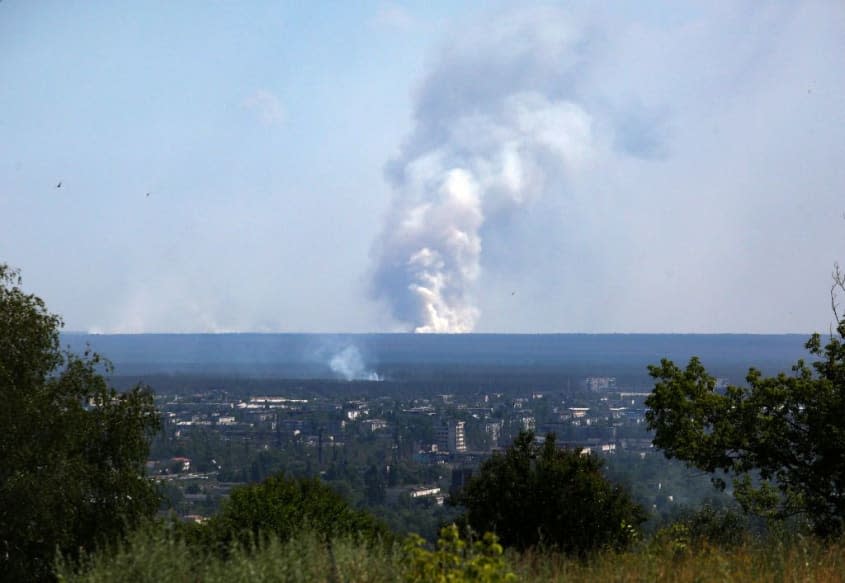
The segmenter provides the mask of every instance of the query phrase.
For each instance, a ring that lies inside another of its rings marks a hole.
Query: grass
[[[798,539],[788,545],[749,543],[729,550],[705,546],[695,551],[677,553],[666,548],[643,548],[637,551],[603,554],[586,561],[578,561],[557,556],[526,554],[511,557],[511,565],[520,581],[572,582],[589,581],[628,583],[651,582],[695,583],[724,582],[845,582],[845,546],[842,542],[827,544],[811,539]]]
[[[87,557],[79,566],[60,561],[58,565],[59,580],[70,582],[209,582],[352,582],[371,583],[404,581],[409,579],[408,560],[401,547],[370,547],[350,539],[335,540],[330,548],[308,533],[283,543],[273,539],[250,553],[236,547],[226,560],[200,551],[175,538],[162,528],[148,527],[133,534],[125,545],[108,553],[100,553]],[[666,545],[645,545],[636,551],[603,553],[584,561],[545,553],[505,553],[507,568],[516,575],[517,581],[552,583],[595,581],[608,582],[779,582],[845,582],[845,541],[825,544],[814,539],[799,537],[789,543],[748,543],[728,550],[705,546],[695,551],[677,551]],[[458,582],[466,579],[431,579]]]
[[[316,536],[307,533],[284,543],[275,538],[249,552],[242,548],[234,548],[226,560],[193,547],[160,528],[146,527],[132,534],[126,544],[109,552],[101,552],[85,558],[78,565],[60,560],[56,566],[59,581],[95,583],[148,583],[165,581],[176,583],[230,583],[239,581],[288,583],[353,581],[364,583],[385,583],[401,580],[401,564],[398,550],[367,546],[355,540],[335,540],[330,547],[320,542]]]

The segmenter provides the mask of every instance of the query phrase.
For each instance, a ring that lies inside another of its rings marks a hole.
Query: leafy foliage
[[[747,517],[735,512],[727,510],[718,510],[705,506],[696,511],[687,513],[671,524],[660,529],[655,535],[652,541],[652,545],[663,546],[669,546],[673,552],[680,554],[697,550],[705,546],[716,547],[727,549],[737,548],[749,542],[751,538]]]
[[[478,532],[494,531],[504,544],[521,550],[538,546],[581,555],[605,548],[624,548],[636,538],[638,526],[646,519],[643,510],[631,500],[626,491],[610,483],[601,472],[602,461],[572,450],[562,450],[556,447],[554,435],[550,434],[541,446],[536,444],[534,433],[522,431],[504,455],[496,454],[482,464],[480,471],[455,500],[467,508],[466,518],[469,526]]]
[[[205,531],[203,536],[210,537],[218,548],[227,549],[234,541],[246,547],[260,541],[260,537],[272,536],[285,542],[299,533],[309,531],[325,540],[344,536],[359,537],[368,542],[391,538],[389,530],[370,514],[350,507],[346,501],[317,478],[288,478],[280,474],[270,478],[259,484],[247,485],[235,489],[218,514],[201,528]]]
[[[0,579],[22,581],[52,579],[52,565],[56,550],[71,554],[117,538],[142,517],[155,513],[159,499],[152,484],[142,475],[150,438],[159,425],[151,394],[143,386],[121,394],[110,388],[100,372],[104,364],[98,355],[87,352],[81,356],[59,351],[60,318],[48,312],[42,299],[21,290],[19,274],[0,263],[0,409]]]
[[[460,583],[468,581],[476,581],[480,583],[502,583],[516,581],[516,576],[508,570],[502,547],[493,533],[486,533],[483,538],[470,544],[461,539],[457,525],[453,524],[441,529],[436,550],[432,551],[425,548],[425,541],[417,535],[410,536],[406,542],[404,548],[407,558],[407,569],[404,579],[410,583]]]
[[[716,391],[716,380],[706,372],[698,358],[692,358],[684,370],[664,358],[659,366],[649,366],[650,375],[658,381],[646,402],[648,427],[655,431],[654,445],[664,450],[666,457],[676,457],[708,472],[723,470],[732,474],[736,498],[747,511],[778,518],[799,514],[807,518],[816,534],[827,536],[842,533],[845,525],[845,341],[845,318],[838,322],[837,332],[823,348],[819,334],[814,334],[805,345],[812,358],[811,365],[800,359],[792,368],[792,373],[766,377],[756,369],[749,369],[746,387],[729,386],[723,391]],[[713,480],[721,489],[727,485],[721,480]]]

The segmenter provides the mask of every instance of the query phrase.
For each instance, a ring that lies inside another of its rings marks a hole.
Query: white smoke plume
[[[387,174],[395,190],[382,232],[375,246],[374,294],[388,303],[395,318],[412,326],[415,332],[455,333],[472,331],[480,315],[474,299],[479,280],[485,235],[521,208],[562,189],[568,177],[591,158],[594,147],[593,119],[577,101],[574,81],[582,41],[559,10],[543,9],[517,15],[507,15],[475,32],[469,30],[460,41],[446,47],[437,64],[424,81],[416,103],[414,131],[402,149],[400,156],[389,164]]]
[[[365,366],[363,358],[359,350],[353,344],[346,347],[332,357],[329,362],[330,369],[346,381],[380,381],[384,379],[374,371],[370,370]]]

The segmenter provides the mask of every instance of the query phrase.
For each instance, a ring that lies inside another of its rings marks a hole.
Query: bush
[[[655,534],[652,543],[662,548],[668,548],[677,553],[682,553],[694,550],[707,546],[729,549],[740,547],[749,542],[751,538],[747,517],[727,510],[718,511],[706,506],[694,512],[691,512],[672,523],[662,528]]]
[[[479,473],[455,499],[467,508],[466,519],[469,526],[477,532],[495,531],[505,545],[522,550],[537,546],[570,554],[583,555],[606,548],[623,549],[637,538],[639,525],[645,520],[645,512],[631,500],[627,492],[609,482],[601,472],[602,461],[576,451],[557,449],[553,433],[548,435],[543,446],[536,445],[533,433],[522,432],[504,455],[496,454],[482,464]]]
[[[354,509],[339,495],[317,478],[288,478],[280,474],[258,484],[242,486],[234,490],[219,512],[204,525],[199,526],[190,536],[197,536],[216,549],[225,551],[234,542],[244,547],[248,547],[270,536],[286,541],[303,532],[311,532],[324,541],[339,537],[353,537],[368,543],[392,541],[392,534],[385,525],[368,513]]]
[[[467,581],[476,581],[482,583],[498,583],[516,581],[516,576],[508,570],[505,560],[502,554],[503,550],[494,533],[486,533],[482,539],[470,544],[461,539],[457,526],[453,524],[441,530],[436,550],[430,551],[426,549],[424,540],[416,535],[411,535],[405,543],[406,565],[405,580],[411,583],[426,583],[439,582],[461,583]]]

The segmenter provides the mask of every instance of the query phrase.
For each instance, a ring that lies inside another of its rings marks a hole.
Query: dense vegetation
[[[203,524],[187,524],[167,519],[150,520],[160,499],[142,467],[159,420],[150,391],[139,385],[120,393],[106,383],[104,362],[93,352],[79,356],[59,350],[60,318],[48,312],[42,300],[21,290],[19,275],[0,264],[0,393],[5,405],[0,416],[0,580],[135,581],[531,581],[842,580],[845,553],[842,547],[845,421],[845,319],[839,319],[837,333],[824,347],[816,334],[807,343],[813,362],[798,361],[791,374],[766,377],[752,368],[747,386],[721,389],[696,358],[683,371],[667,360],[649,370],[657,382],[649,401],[648,423],[655,432],[655,446],[713,475],[714,482],[725,490],[724,475],[733,475],[734,496],[745,513],[739,515],[727,503],[679,513],[650,536],[640,536],[645,513],[625,489],[613,484],[599,459],[557,447],[552,433],[542,443],[530,432],[519,433],[510,449],[487,460],[463,491],[455,496],[465,529],[447,525],[433,548],[418,536],[399,537],[373,515],[356,508],[324,479],[285,474],[286,459],[259,454],[253,471],[262,482],[236,488],[218,513]],[[361,476],[363,497],[369,505],[383,504],[386,484],[400,476],[401,464],[385,477],[374,462]],[[393,443],[397,448],[411,440],[396,434]],[[328,466],[342,476],[345,463]]]
[[[149,527],[134,533],[123,547],[112,553],[100,553],[89,557],[81,570],[71,563],[59,564],[60,580],[77,583],[152,583],[162,581],[177,583],[229,583],[234,581],[307,583],[350,582],[385,582],[484,581],[493,582],[516,581],[543,583],[578,583],[586,581],[691,583],[769,581],[790,581],[837,582],[845,580],[845,546],[841,542],[821,543],[812,538],[777,539],[719,548],[702,545],[697,547],[662,542],[642,545],[628,552],[606,551],[585,560],[547,553],[506,551],[500,555],[495,542],[488,539],[479,546],[456,538],[448,533],[436,549],[427,550],[416,542],[405,546],[372,547],[358,541],[339,538],[329,547],[307,532],[285,542],[274,539],[249,552],[237,547],[227,559],[201,553],[166,529]]]
[[[657,383],[646,404],[650,409],[646,414],[649,425],[655,431],[654,444],[669,456],[679,458],[707,472],[723,471],[733,476],[734,496],[747,512],[783,519],[798,516],[808,521],[818,536],[840,536],[845,525],[845,321],[839,320],[836,333],[823,348],[819,334],[814,334],[805,345],[813,361],[809,365],[800,359],[793,367],[791,375],[783,373],[768,378],[753,368],[748,372],[746,387],[729,386],[723,391],[717,391],[715,378],[708,374],[698,359],[694,357],[683,371],[667,359],[650,369]],[[713,482],[723,490],[727,483],[717,476]]]
[[[639,526],[646,518],[643,510],[631,500],[627,492],[611,484],[601,472],[601,460],[578,451],[558,448],[553,434],[548,435],[541,446],[537,444],[533,432],[522,432],[504,454],[495,454],[481,465],[480,471],[455,500],[467,509],[466,522],[477,533],[496,532],[505,545],[521,550],[538,547],[568,554],[583,555],[607,548],[624,549],[636,539]]]
[[[60,317],[49,313],[42,299],[22,291],[18,274],[0,263],[0,402],[0,538],[0,579],[14,581],[50,579],[56,551],[71,555],[118,538],[141,519],[150,516],[158,509],[158,495],[143,473],[149,439],[159,425],[151,394],[141,386],[120,394],[108,386],[100,371],[102,362],[96,354],[76,355],[59,350]]]
[[[355,538],[373,543],[389,543],[392,539],[390,531],[370,514],[352,509],[343,498],[317,478],[290,479],[280,474],[269,478],[260,484],[243,486],[235,489],[220,511],[205,524],[195,528],[196,536],[217,548],[225,549],[234,545],[245,548],[265,537],[275,538],[283,542],[295,537],[299,533],[308,531],[325,542],[336,538]]]

